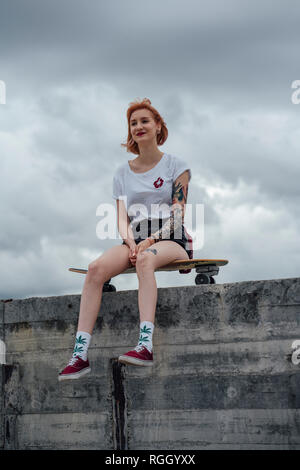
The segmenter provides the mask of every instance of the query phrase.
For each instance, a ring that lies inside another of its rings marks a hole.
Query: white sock
[[[152,337],[154,329],[154,324],[148,321],[144,321],[140,323],[140,333],[139,342],[137,347],[142,346],[144,346],[150,351],[148,352],[152,352],[153,345],[152,344]]]
[[[89,333],[82,331],[77,331],[76,336],[75,344],[72,358],[75,358],[76,356],[80,356],[82,360],[87,360],[87,353],[91,338],[91,336]]]

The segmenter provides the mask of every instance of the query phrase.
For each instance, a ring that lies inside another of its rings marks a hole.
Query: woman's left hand
[[[137,245],[137,255],[142,252],[146,249],[150,247],[151,245],[151,244],[150,240],[147,239],[142,241]]]

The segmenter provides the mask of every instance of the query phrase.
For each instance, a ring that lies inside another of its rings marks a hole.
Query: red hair
[[[127,111],[128,131],[127,143],[122,143],[121,146],[126,147],[127,151],[135,154],[139,154],[139,149],[138,145],[132,138],[130,130],[130,122],[131,114],[135,111],[141,109],[147,109],[151,112],[156,123],[161,123],[161,128],[160,132],[157,136],[157,145],[162,145],[167,140],[168,134],[168,130],[166,124],[161,116],[157,110],[151,105],[151,101],[145,97],[143,100],[136,100],[133,102],[131,102]]]

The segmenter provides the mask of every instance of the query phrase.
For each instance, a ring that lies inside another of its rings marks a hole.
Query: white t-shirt
[[[128,161],[117,168],[113,180],[113,198],[123,200],[129,217],[131,226],[136,223],[144,219],[156,219],[160,218],[164,219],[170,217],[170,209],[172,205],[172,187],[173,183],[184,171],[189,170],[189,181],[191,178],[191,170],[184,160],[176,156],[164,153],[160,161],[151,169],[143,173],[136,173],[131,170]]]

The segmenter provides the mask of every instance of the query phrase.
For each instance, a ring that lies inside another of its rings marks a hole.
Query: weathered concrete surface
[[[89,350],[92,373],[77,381],[57,382],[57,374],[68,362],[73,348],[80,303],[80,295],[15,300],[0,304],[0,332],[7,346],[6,365],[1,366],[1,413],[0,447],[10,449],[300,449],[300,366],[291,361],[293,340],[300,339],[300,278],[158,289],[158,301],[153,341],[155,364],[151,369],[118,364],[116,358],[137,344],[139,325],[137,291],[105,292]]]

